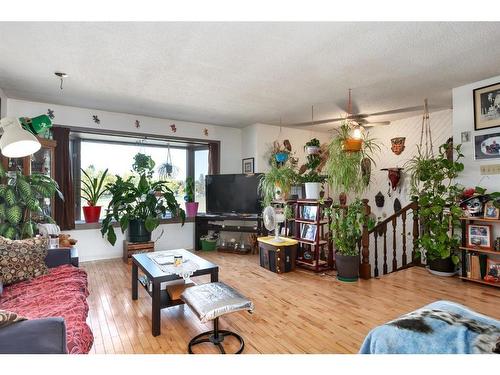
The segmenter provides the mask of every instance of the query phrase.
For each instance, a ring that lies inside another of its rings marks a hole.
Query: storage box
[[[270,236],[271,237],[264,237],[258,238],[259,248],[260,266],[277,273],[286,273],[295,270],[295,262],[298,242],[292,239],[286,238],[286,241],[278,243],[274,242],[274,237]]]

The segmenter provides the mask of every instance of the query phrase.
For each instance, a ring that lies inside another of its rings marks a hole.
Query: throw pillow
[[[12,240],[4,238],[0,236],[0,278],[5,286],[17,282],[31,279],[49,273],[45,263],[45,259],[47,255],[47,238],[33,238],[22,240]]]
[[[0,329],[5,327],[11,324],[22,321],[26,320],[28,319],[22,316],[21,316],[16,313],[10,311],[4,310],[0,310]]]

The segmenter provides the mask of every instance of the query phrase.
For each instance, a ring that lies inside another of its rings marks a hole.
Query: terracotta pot
[[[187,217],[196,217],[198,210],[198,208],[199,202],[185,202],[186,214]]]
[[[83,208],[84,218],[86,223],[94,223],[99,221],[100,214],[101,210],[101,206],[84,206]]]
[[[357,281],[359,276],[359,255],[353,256],[343,255],[337,252],[335,255],[336,264],[337,272],[337,279],[348,282]]]
[[[362,141],[361,139],[349,138],[343,141],[343,151],[350,152],[359,152],[361,149],[362,145]]]

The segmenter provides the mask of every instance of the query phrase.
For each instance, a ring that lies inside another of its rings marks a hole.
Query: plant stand
[[[294,224],[295,224],[294,237],[298,242],[297,256],[296,265],[317,272],[321,272],[334,269],[333,248],[329,234],[329,230],[331,222],[329,215],[325,218],[325,209],[332,205],[332,199],[318,200],[312,200],[304,199],[295,201],[294,208],[295,215]]]

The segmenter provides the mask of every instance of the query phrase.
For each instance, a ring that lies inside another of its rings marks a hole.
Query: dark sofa
[[[75,259],[71,249],[53,249],[48,252],[45,262],[49,268],[49,273],[31,280],[10,285],[5,287],[0,298],[0,309],[12,311],[29,319],[0,329],[0,353],[11,354],[84,354],[89,352],[93,342],[93,335],[86,321],[88,313],[88,305],[86,299],[89,293],[87,287],[87,275],[84,271],[73,266]]]

